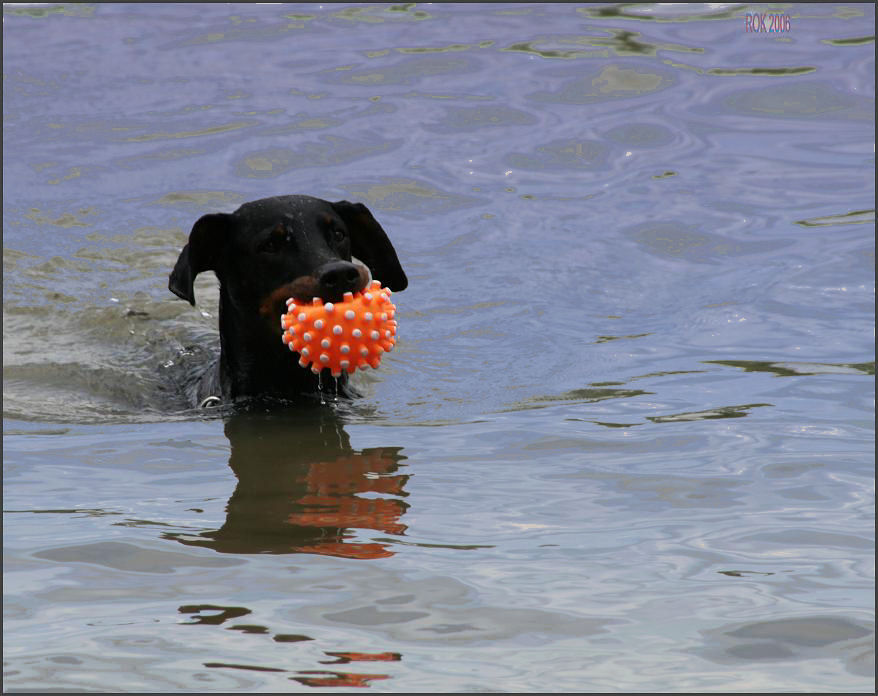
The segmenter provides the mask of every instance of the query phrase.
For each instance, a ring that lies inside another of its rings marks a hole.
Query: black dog
[[[363,204],[342,201],[333,203],[308,196],[291,195],[266,198],[242,205],[235,213],[206,214],[196,222],[169,278],[169,291],[195,305],[193,282],[198,273],[212,269],[220,282],[219,316],[220,358],[200,378],[188,396],[198,404],[211,397],[231,400],[243,397],[266,397],[288,399],[318,390],[318,377],[308,368],[302,368],[281,339],[280,317],[286,310],[285,299],[292,297],[306,302],[317,296],[325,301],[340,302],[344,293],[362,290],[370,279],[365,267],[352,262],[352,257],[366,265],[374,278],[393,291],[405,290],[408,281],[386,233]],[[347,393],[345,374],[339,381],[341,393]]]

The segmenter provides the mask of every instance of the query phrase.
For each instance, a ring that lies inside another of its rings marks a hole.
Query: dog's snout
[[[318,274],[318,281],[322,296],[326,299],[332,299],[336,301],[346,292],[355,292],[360,289],[361,282],[360,271],[354,264],[346,261],[339,261],[323,265]]]

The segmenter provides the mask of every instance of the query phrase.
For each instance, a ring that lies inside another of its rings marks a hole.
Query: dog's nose
[[[325,299],[339,300],[345,292],[355,292],[360,289],[360,276],[358,268],[352,263],[345,261],[335,261],[322,266],[318,274],[318,281],[321,292],[321,296]]]

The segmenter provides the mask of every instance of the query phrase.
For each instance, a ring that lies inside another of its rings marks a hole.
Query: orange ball
[[[320,298],[314,298],[310,304],[298,304],[292,297],[287,302],[288,311],[281,316],[281,325],[284,331],[282,338],[291,351],[300,354],[299,365],[318,373],[324,368],[328,368],[333,376],[338,377],[344,370],[352,374],[357,368],[378,367],[383,353],[391,351],[396,342],[397,323],[394,318],[396,307],[389,301],[390,289],[381,287],[380,281],[373,280],[367,288],[357,293],[345,293],[343,301],[338,303],[323,302]]]

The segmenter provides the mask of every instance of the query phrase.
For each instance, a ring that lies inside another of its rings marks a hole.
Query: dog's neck
[[[220,350],[220,380],[223,400],[230,400],[242,397],[270,397],[293,399],[304,394],[315,394],[324,389],[329,392],[344,393],[347,379],[344,375],[337,380],[322,380],[308,368],[301,367],[298,363],[298,356],[290,351],[282,341],[279,327],[281,311],[277,311],[273,324],[270,317],[262,317],[255,308],[243,308],[235,306],[221,287],[219,307]]]

